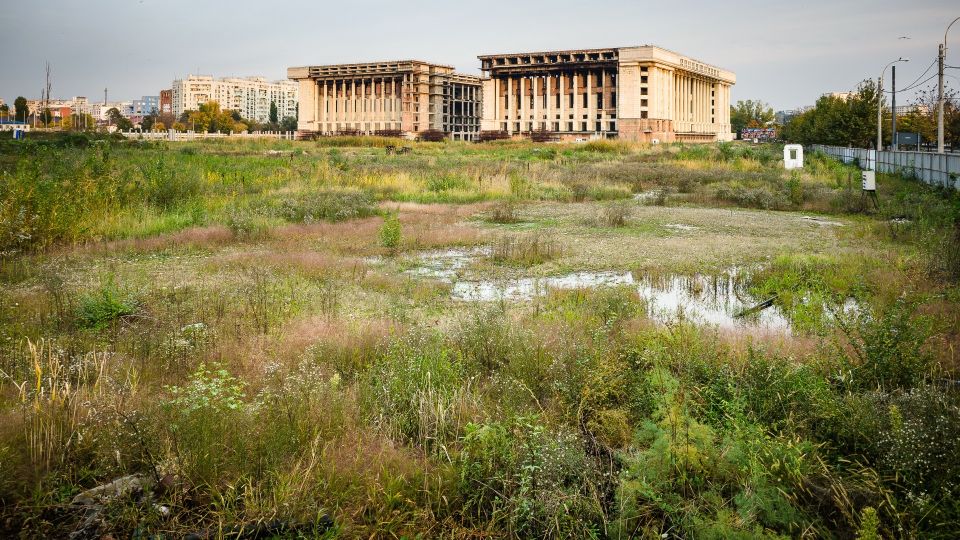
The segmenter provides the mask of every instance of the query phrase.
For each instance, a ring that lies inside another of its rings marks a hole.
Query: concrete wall
[[[820,145],[812,145],[810,150],[822,152],[845,163],[857,163],[863,170],[874,170],[885,173],[892,173],[914,178],[931,185],[960,189],[960,154],[941,154],[929,152],[877,151],[870,149],[840,147]]]

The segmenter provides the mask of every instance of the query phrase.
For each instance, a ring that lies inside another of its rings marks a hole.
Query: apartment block
[[[346,132],[373,134],[380,130],[399,131],[412,135],[428,131],[442,131],[452,140],[474,140],[479,132],[482,103],[480,77],[455,73],[453,67],[416,60],[401,60],[380,62],[292,67],[288,69],[288,77],[298,83],[300,96],[298,129],[304,132],[327,134]]]
[[[212,101],[219,103],[221,109],[237,111],[242,117],[255,120],[262,123],[270,120],[271,103],[276,105],[279,119],[297,116],[298,84],[291,81],[270,81],[262,77],[228,78],[215,78],[211,76],[191,75],[183,79],[174,80],[171,89],[172,112],[178,117],[185,111],[198,110],[200,105]]]
[[[552,132],[562,139],[575,139],[591,137],[620,138],[628,140],[669,142],[680,140],[702,142],[732,139],[729,116],[730,90],[736,79],[734,73],[659,47],[647,45],[632,47],[483,55],[478,57],[485,76],[483,83],[482,131],[505,131],[512,135],[541,131]]]

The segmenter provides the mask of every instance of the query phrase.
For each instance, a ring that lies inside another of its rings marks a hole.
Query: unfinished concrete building
[[[703,142],[732,139],[729,116],[730,90],[736,79],[734,73],[655,46],[634,47],[486,55],[479,57],[484,75],[482,131],[504,131],[514,136],[543,130],[557,134],[562,139],[609,137],[648,142],[694,141]]]
[[[453,67],[412,60],[297,67],[288,68],[288,77],[299,82],[300,96],[298,129],[303,132],[325,135],[344,133],[375,134],[379,132],[400,132],[413,136],[428,131],[443,132],[452,140],[474,140],[479,131],[482,101],[479,77],[455,73]]]

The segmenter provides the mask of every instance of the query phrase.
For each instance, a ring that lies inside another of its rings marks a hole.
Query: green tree
[[[203,132],[242,131],[246,129],[246,125],[234,119],[234,111],[225,110],[221,110],[219,103],[211,101],[206,103],[201,104],[198,111],[190,111],[188,116],[195,132]]]
[[[767,103],[757,100],[739,100],[735,105],[731,106],[730,116],[731,120],[731,129],[736,133],[747,127],[761,127],[770,124],[774,119],[774,113]]]
[[[133,127],[132,122],[127,118],[123,116],[117,108],[113,107],[108,110],[107,113],[110,122],[119,129],[125,131],[131,130]]]
[[[277,106],[275,101],[271,101],[270,105],[269,122],[272,124],[278,124],[278,111]]]
[[[22,96],[18,96],[14,101],[15,115],[15,119],[18,121],[26,122],[29,112],[26,99]]]
[[[0,118],[2,118],[6,120],[9,116],[10,112],[10,108],[9,105],[5,104],[0,105]]]
[[[298,122],[296,118],[287,116],[289,117],[284,117],[280,125],[280,131],[297,131]]]
[[[794,117],[784,128],[782,132],[784,139],[790,142],[805,144],[823,144],[845,146],[871,147],[875,144],[877,107],[882,104],[875,82],[870,79],[862,82],[857,91],[847,99],[823,95],[816,103],[814,108]]]

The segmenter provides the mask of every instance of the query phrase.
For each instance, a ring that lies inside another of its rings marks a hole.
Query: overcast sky
[[[52,97],[65,99],[78,94],[101,100],[106,86],[112,101],[156,94],[175,78],[196,72],[218,76],[260,75],[275,79],[284,78],[288,66],[413,58],[453,65],[465,73],[479,73],[478,54],[655,44],[736,72],[734,99],[761,99],[780,110],[813,103],[822,92],[852,90],[863,78],[876,78],[885,64],[901,55],[912,59],[898,68],[897,78],[900,89],[918,78],[933,62],[946,25],[960,14],[960,3],[955,0],[799,0],[787,3],[773,0],[705,1],[522,0],[465,2],[452,0],[329,1],[257,0],[16,0],[0,2],[0,97],[10,103],[18,95],[37,97],[44,83],[44,63],[49,61],[53,73]],[[960,67],[960,22],[951,31],[947,64]],[[951,69],[948,85],[960,88],[960,69]],[[921,80],[937,73],[934,65]]]

